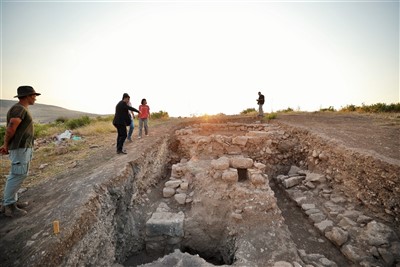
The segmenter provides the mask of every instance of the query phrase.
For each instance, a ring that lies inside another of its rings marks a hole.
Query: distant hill
[[[101,114],[86,113],[78,111],[70,110],[60,107],[51,105],[39,104],[35,103],[35,104],[28,107],[32,115],[35,122],[40,123],[47,123],[52,122],[61,117],[70,119],[71,118],[78,118],[82,116],[86,116],[93,117],[101,116]],[[16,100],[0,100],[0,125],[4,125],[6,121],[7,111],[8,113],[9,108],[17,102]]]

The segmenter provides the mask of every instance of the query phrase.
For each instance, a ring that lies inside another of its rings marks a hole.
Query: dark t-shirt
[[[262,94],[260,94],[258,100],[258,104],[259,104],[263,105],[265,100],[264,95]]]
[[[22,105],[18,103],[11,107],[7,114],[7,124],[10,122],[11,118],[19,118],[23,121],[18,125],[15,134],[11,140],[8,147],[10,151],[11,150],[21,148],[32,148],[34,144],[34,129],[32,117],[28,109]]]

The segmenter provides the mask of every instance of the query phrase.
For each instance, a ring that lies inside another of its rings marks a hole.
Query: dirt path
[[[371,154],[375,156],[400,160],[400,114],[382,115],[361,114],[331,113],[326,113],[313,113],[283,114],[278,116],[277,122],[292,125],[303,128],[337,141],[347,147]]]

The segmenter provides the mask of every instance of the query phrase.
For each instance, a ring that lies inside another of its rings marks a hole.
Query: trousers
[[[127,137],[127,130],[126,125],[118,124],[114,124],[117,130],[117,143],[116,148],[117,146],[117,152],[123,150],[123,146],[125,141]]]
[[[3,204],[4,206],[12,204],[18,201],[18,191],[28,174],[29,170],[30,163],[32,159],[33,153],[33,148],[21,148],[17,149],[9,150],[9,157],[11,164],[10,172],[7,178],[4,190],[4,195]]]

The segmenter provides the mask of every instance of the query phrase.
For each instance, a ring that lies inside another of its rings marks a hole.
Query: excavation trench
[[[205,123],[188,126],[175,131],[173,135],[160,138],[147,153],[129,162],[121,173],[95,186],[93,196],[87,204],[88,213],[82,212],[80,224],[76,231],[68,252],[57,264],[64,266],[111,266],[174,266],[179,262],[185,266],[273,266],[279,262],[317,266],[349,266],[364,263],[388,266],[400,261],[400,256],[396,252],[400,243],[395,231],[389,231],[382,222],[390,224],[390,218],[373,217],[364,210],[359,210],[360,205],[351,198],[351,191],[347,192],[341,187],[343,175],[350,171],[324,157],[328,152],[337,159],[341,157],[341,152],[325,145],[325,141],[310,136],[306,133],[277,125],[230,123]],[[377,229],[385,229],[379,244],[368,244],[368,234],[376,236]]]

